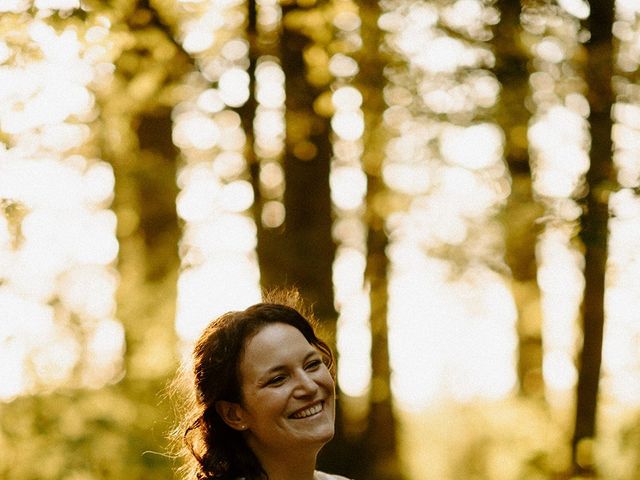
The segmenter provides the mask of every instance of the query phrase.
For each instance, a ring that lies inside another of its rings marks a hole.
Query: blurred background
[[[169,479],[176,464],[167,454],[166,436],[176,419],[166,386],[206,322],[223,312],[259,301],[261,288],[296,285],[313,307],[338,355],[339,411],[337,438],[323,451],[320,467],[361,480],[493,480],[595,478],[625,480],[640,479],[640,88],[637,83],[640,58],[640,5],[634,0],[523,0],[0,0],[0,477],[9,480]]]

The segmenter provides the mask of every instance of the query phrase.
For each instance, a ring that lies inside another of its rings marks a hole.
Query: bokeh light
[[[612,134],[614,153],[613,158],[620,190],[610,195],[609,200],[610,211],[607,274],[607,286],[605,302],[606,317],[603,350],[603,394],[619,413],[630,406],[640,404],[640,335],[640,323],[637,318],[640,307],[640,249],[640,197],[637,192],[640,185],[640,146],[638,142],[640,131],[640,96],[631,89],[630,79],[621,76],[614,93],[618,96],[612,114],[614,122]],[[620,43],[616,57],[618,66],[624,71],[636,71],[640,63],[640,59],[634,53],[637,49],[637,41],[620,33],[637,27],[637,18],[640,8],[633,2],[619,0],[616,4],[616,16],[614,26],[614,34],[618,33]]]
[[[335,53],[329,62],[329,70],[334,79],[331,85],[331,131],[332,153],[329,177],[332,205],[335,219],[332,235],[337,247],[332,267],[333,275],[334,305],[338,313],[336,337],[338,353],[338,383],[345,397],[343,401],[345,413],[353,423],[359,420],[367,413],[366,409],[356,407],[370,392],[372,371],[371,362],[370,291],[365,279],[365,270],[367,262],[366,211],[367,177],[363,170],[362,154],[363,150],[364,114],[362,110],[363,98],[353,77],[360,71],[355,55],[361,42],[359,13],[354,2],[347,1],[342,3],[334,18],[335,38],[344,44],[343,50]]]
[[[258,58],[255,74],[256,81],[255,94],[258,105],[256,109],[253,125],[255,138],[254,148],[260,164],[259,185],[261,194],[265,201],[262,207],[262,225],[268,228],[276,228],[282,226],[285,220],[286,214],[283,201],[285,186],[285,177],[283,167],[283,158],[285,146],[286,127],[285,122],[285,76],[277,58],[269,55],[265,55]]]
[[[584,258],[575,244],[576,223],[582,212],[576,201],[583,195],[589,161],[590,138],[587,121],[589,106],[581,91],[584,80],[581,71],[580,57],[582,46],[578,40],[579,20],[571,11],[557,12],[541,7],[529,6],[523,16],[523,28],[532,32],[531,51],[535,68],[530,77],[531,99],[535,107],[528,131],[534,194],[546,208],[544,232],[539,236],[536,254],[538,269],[538,282],[541,292],[542,313],[543,373],[547,398],[558,409],[568,407],[577,379],[576,357],[580,347],[579,312],[584,290]]]
[[[0,224],[0,309],[3,313],[0,331],[0,374],[3,378],[0,399],[10,400],[18,396],[68,387],[98,388],[123,376],[124,330],[115,318],[118,275],[114,267],[119,248],[116,236],[116,215],[109,209],[114,193],[115,178],[112,166],[94,156],[96,106],[94,90],[110,80],[98,71],[110,62],[109,53],[101,44],[109,34],[109,20],[100,16],[90,16],[85,24],[55,29],[36,14],[14,17],[15,27],[3,37],[0,73],[0,193],[4,215]],[[35,2],[34,9],[72,9],[78,7],[78,1]],[[5,11],[19,12],[25,9],[20,1],[3,7]]]
[[[209,321],[226,311],[242,309],[260,300],[260,276],[256,253],[257,229],[250,211],[255,198],[244,153],[246,138],[240,116],[229,107],[239,107],[249,98],[248,51],[243,25],[247,12],[246,1],[204,2],[197,9],[183,7],[181,14],[182,43],[185,49],[195,55],[200,72],[188,76],[185,81],[193,94],[175,106],[173,113],[173,141],[180,150],[183,163],[176,180],[180,189],[176,204],[178,215],[183,221],[183,232],[179,247],[181,266],[177,295],[176,329],[187,350]]]
[[[395,134],[387,144],[382,175],[388,188],[405,201],[408,207],[388,216],[390,274],[389,285],[389,337],[393,393],[402,407],[415,411],[448,399],[467,402],[482,398],[503,399],[513,392],[517,381],[515,368],[517,335],[515,305],[505,279],[489,265],[501,264],[500,229],[494,218],[509,194],[509,180],[502,155],[504,138],[497,125],[473,119],[484,109],[492,107],[498,99],[499,85],[488,69],[493,66],[493,54],[481,41],[489,37],[496,11],[478,2],[469,2],[451,7],[397,1],[384,3],[379,25],[386,33],[385,44],[397,59],[388,69],[385,97],[388,107],[384,115],[385,124]],[[446,35],[439,23],[466,33],[468,41]],[[479,338],[493,339],[494,349],[488,355]],[[451,8],[467,8],[479,14],[458,15]],[[411,91],[420,91],[420,96],[411,98]],[[467,264],[468,255],[476,260]]]
[[[350,478],[465,479],[568,478],[579,374],[584,291],[594,277],[585,278],[585,247],[577,237],[586,218],[583,203],[590,191],[609,205],[602,373],[597,401],[597,435],[578,445],[578,461],[594,460],[602,477],[629,480],[637,477],[640,392],[640,90],[638,86],[640,9],[636,0],[616,0],[612,50],[602,60],[613,60],[613,176],[601,185],[587,182],[597,121],[590,117],[598,84],[584,67],[593,61],[588,26],[604,19],[588,17],[602,5],[582,0],[506,2],[483,0],[357,2],[353,0],[167,0],[100,2],[92,0],[0,0],[0,471],[16,478],[150,478],[167,474],[172,458],[139,450],[166,451],[158,438],[170,416],[162,387],[212,317],[260,301],[260,287],[296,281],[318,314],[322,334],[336,349],[340,410],[336,451],[369,452],[347,458],[327,450],[327,460],[347,463],[342,473]]]

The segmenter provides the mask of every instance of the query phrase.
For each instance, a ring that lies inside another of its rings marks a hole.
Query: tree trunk
[[[393,408],[393,402],[390,385],[391,371],[389,361],[387,315],[388,293],[388,259],[386,255],[387,239],[383,226],[383,221],[371,225],[369,229],[368,246],[367,278],[371,287],[372,372],[372,381],[371,402],[368,426],[365,436],[367,441],[369,475],[363,478],[394,480],[401,480],[402,476],[398,459],[396,424]]]
[[[613,0],[591,2],[591,38],[587,44],[588,60],[586,76],[589,90],[591,136],[590,169],[587,175],[588,191],[585,201],[585,210],[582,220],[581,238],[585,249],[585,289],[582,309],[583,323],[583,346],[580,358],[575,427],[573,439],[573,466],[578,473],[593,473],[594,469],[587,442],[594,437],[596,430],[596,413],[600,372],[603,334],[605,275],[608,227],[608,186],[610,182],[612,150],[611,131],[611,111],[613,100],[611,83],[613,63],[612,26],[614,7]]]
[[[270,263],[264,274],[263,286],[296,285],[307,301],[314,304],[314,309],[320,320],[335,320],[335,311],[333,307],[332,268],[335,247],[331,235],[331,207],[329,183],[329,172],[331,149],[328,136],[329,128],[328,120],[317,115],[313,109],[313,104],[320,92],[306,81],[302,52],[309,41],[304,36],[285,28],[281,42],[282,64],[285,73],[287,138],[284,164],[286,188],[284,198],[286,217],[283,231],[267,231],[261,228],[259,239],[261,264]],[[335,325],[328,325],[329,334],[335,330]],[[283,17],[289,12],[284,8]]]
[[[543,207],[535,202],[532,195],[531,169],[529,163],[526,132],[530,115],[525,106],[525,98],[529,93],[528,82],[527,53],[519,40],[521,4],[519,0],[499,0],[497,5],[500,10],[501,20],[494,30],[494,49],[496,57],[495,73],[502,87],[501,97],[496,118],[505,135],[505,155],[512,182],[512,190],[503,214],[505,233],[505,259],[512,275],[512,290],[518,310],[518,328],[519,338],[518,363],[519,393],[526,396],[541,397],[544,391],[542,379],[542,351],[540,301],[540,294],[536,279],[535,247],[538,230],[536,221],[543,213]]]
[[[372,381],[368,424],[364,435],[367,458],[365,476],[359,477],[383,480],[399,480],[403,478],[398,456],[397,427],[391,390],[391,372],[389,354],[387,317],[388,309],[388,277],[389,263],[386,251],[388,240],[384,227],[385,213],[379,206],[387,204],[384,197],[388,193],[381,177],[381,168],[384,157],[385,127],[379,124],[386,106],[382,95],[385,80],[382,73],[385,65],[378,47],[384,42],[380,31],[377,27],[380,11],[377,3],[361,7],[363,46],[362,54],[359,62],[361,70],[359,83],[364,94],[365,116],[370,133],[365,136],[365,155],[363,159],[364,168],[368,175],[367,214],[368,227],[366,280],[370,287],[371,323],[372,345],[371,351]]]
[[[177,151],[171,140],[171,110],[159,101],[162,89],[169,89],[193,68],[189,57],[174,41],[166,24],[162,21],[160,13],[143,2],[138,8],[150,10],[144,15],[132,13],[126,17],[135,45],[127,51],[123,51],[116,62],[114,89],[108,98],[99,98],[104,124],[100,130],[102,156],[113,165],[116,181],[113,208],[118,217],[119,264],[120,282],[118,293],[118,314],[127,332],[126,381],[156,378],[175,368],[169,355],[158,360],[152,369],[138,361],[144,351],[157,351],[172,352],[176,341],[174,328],[175,312],[176,280],[180,262],[176,248],[181,234],[175,204],[178,191],[176,185]],[[145,97],[131,101],[130,85],[148,72],[155,72],[156,84]],[[168,61],[170,68],[152,54],[154,48],[163,48],[172,53]],[[136,62],[128,61],[134,55]]]

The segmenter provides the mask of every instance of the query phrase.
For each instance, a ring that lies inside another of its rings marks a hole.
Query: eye
[[[277,375],[269,380],[267,383],[268,386],[278,386],[284,383],[285,379],[286,379],[285,375]]]
[[[308,370],[312,371],[316,370],[321,366],[322,362],[320,359],[314,359],[309,362],[305,365],[305,369]]]

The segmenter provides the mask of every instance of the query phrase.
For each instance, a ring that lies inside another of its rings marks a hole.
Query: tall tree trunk
[[[403,478],[398,458],[397,425],[394,413],[391,389],[391,372],[389,354],[387,317],[388,309],[388,277],[389,263],[386,250],[388,241],[384,226],[386,212],[382,209],[388,204],[385,197],[388,193],[382,179],[381,165],[384,158],[385,127],[379,123],[386,106],[382,95],[385,81],[382,74],[385,65],[378,47],[384,42],[380,31],[377,27],[380,10],[377,4],[372,3],[361,7],[363,46],[362,55],[359,62],[361,70],[359,83],[364,93],[365,116],[370,133],[365,134],[365,152],[363,164],[368,177],[367,212],[368,230],[366,279],[370,289],[372,347],[371,351],[372,383],[368,424],[364,434],[367,458],[365,475],[359,478],[386,480],[399,480]]]
[[[315,305],[315,310],[321,320],[335,320],[336,316],[333,304],[332,270],[335,248],[331,233],[332,219],[329,180],[331,149],[329,138],[330,129],[328,119],[319,116],[313,109],[313,103],[321,92],[306,83],[302,55],[306,41],[286,29],[283,41],[283,66],[285,70],[287,106],[286,117],[288,138],[286,143],[285,170],[286,188],[284,197],[286,210],[284,255],[287,259],[287,283],[297,284],[305,297]],[[306,125],[302,136],[290,135],[291,130],[299,128],[301,120]]]
[[[112,164],[116,178],[113,208],[118,217],[119,264],[120,282],[118,296],[118,316],[123,322],[127,336],[127,376],[124,381],[159,378],[175,368],[171,358],[163,357],[150,368],[139,361],[146,351],[172,352],[175,344],[174,328],[176,284],[179,262],[177,248],[180,232],[175,204],[178,191],[176,185],[177,151],[171,140],[171,110],[160,102],[162,88],[171,88],[193,67],[189,57],[174,40],[161,15],[146,2],[140,2],[136,10],[122,13],[121,22],[126,20],[135,43],[134,47],[122,52],[116,63],[114,89],[108,98],[98,98],[105,124],[101,130],[101,148],[104,158]],[[131,85],[139,78],[153,72],[156,83],[147,94],[132,101]],[[152,52],[159,46],[172,54],[166,61],[173,66],[168,70],[162,59],[156,59]]]
[[[596,430],[596,414],[601,361],[604,315],[605,270],[607,249],[608,221],[608,186],[611,180],[612,149],[611,132],[612,125],[611,114],[613,99],[611,83],[613,63],[612,26],[614,7],[614,0],[591,2],[590,26],[591,38],[587,44],[588,60],[586,76],[589,90],[591,137],[590,169],[587,175],[588,191],[585,201],[585,210],[582,221],[581,239],[585,248],[585,289],[582,309],[583,325],[583,345],[580,358],[575,427],[573,438],[573,465],[577,472],[591,473],[595,470],[585,441],[593,438]]]
[[[401,480],[402,476],[398,458],[396,424],[393,408],[393,401],[390,386],[390,377],[391,373],[389,359],[387,315],[388,295],[388,259],[386,255],[387,237],[383,227],[383,219],[371,219],[368,238],[367,278],[371,288],[372,373],[372,386],[370,412],[366,433],[368,458],[368,474],[364,478],[391,480]]]
[[[284,198],[286,215],[284,231],[261,231],[260,241],[262,261],[271,263],[263,282],[265,286],[296,285],[306,299],[314,305],[314,309],[321,320],[335,320],[335,311],[333,306],[332,265],[335,248],[331,235],[331,207],[329,183],[329,171],[331,151],[328,134],[329,124],[327,119],[319,116],[313,109],[313,105],[320,91],[307,83],[302,53],[309,40],[300,34],[285,27],[281,43],[282,65],[285,75],[287,140],[284,166],[286,187]],[[285,19],[288,12],[298,7],[290,7],[282,12]],[[335,325],[328,325],[329,334],[335,330]],[[278,243],[272,237],[279,237]]]
[[[506,242],[505,259],[512,275],[512,290],[518,310],[519,353],[518,362],[519,391],[522,395],[538,397],[543,395],[542,370],[542,342],[541,335],[540,294],[536,279],[535,247],[537,234],[536,221],[543,213],[543,207],[534,201],[532,194],[532,181],[528,154],[526,132],[530,115],[525,106],[525,99],[529,92],[528,85],[527,53],[519,40],[521,4],[519,0],[498,0],[497,5],[500,10],[501,20],[494,30],[494,50],[496,57],[495,73],[502,87],[501,97],[496,118],[505,135],[505,155],[512,181],[512,191],[503,214]]]

